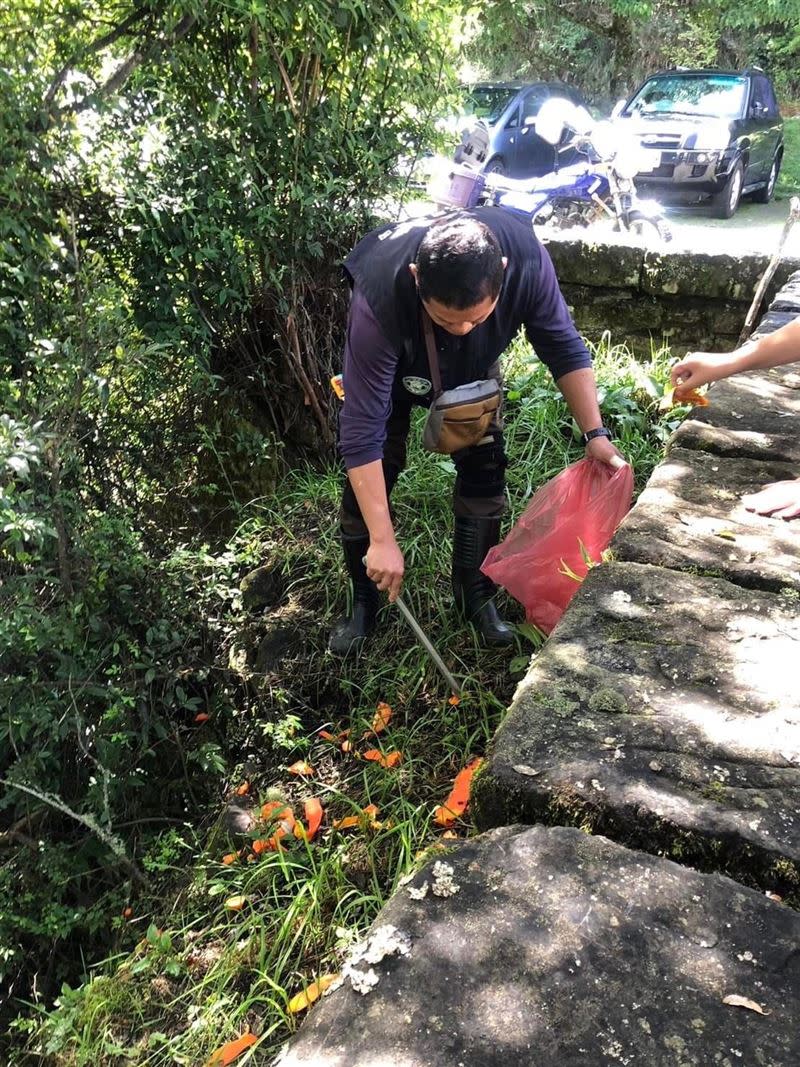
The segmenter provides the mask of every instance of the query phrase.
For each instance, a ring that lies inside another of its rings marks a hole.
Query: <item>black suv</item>
[[[626,103],[620,101],[612,115],[615,124],[632,132],[641,146],[643,162],[635,179],[638,190],[663,200],[694,202],[710,199],[713,213],[725,219],[733,216],[743,195],[751,194],[757,202],[767,203],[773,194],[784,150],[783,125],[773,87],[764,72],[756,68],[735,72],[714,69],[662,71],[647,79]]]

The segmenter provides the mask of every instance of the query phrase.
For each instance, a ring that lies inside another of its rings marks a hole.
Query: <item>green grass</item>
[[[784,119],[784,134],[785,150],[781,170],[776,188],[776,196],[787,196],[800,194],[800,116]]]
[[[319,975],[338,970],[343,948],[367,928],[398,882],[430,848],[441,848],[432,815],[468,758],[484,753],[537,642],[530,628],[521,627],[516,651],[480,650],[473,631],[454,616],[449,589],[449,542],[453,466],[450,459],[421,451],[416,436],[393,498],[407,565],[406,600],[455,673],[463,678],[465,694],[457,708],[395,609],[385,607],[380,631],[363,657],[340,664],[326,652],[327,633],[344,604],[345,591],[335,521],[341,486],[340,472],[301,470],[288,477],[274,498],[254,504],[227,551],[244,571],[261,562],[281,571],[285,595],[269,616],[245,614],[237,602],[220,607],[238,618],[238,638],[220,657],[221,663],[236,662],[261,711],[210,724],[224,750],[237,753],[218,785],[221,804],[245,778],[258,802],[278,794],[300,814],[303,799],[316,794],[327,812],[323,832],[313,844],[292,839],[286,852],[265,852],[254,862],[221,863],[232,847],[211,816],[193,812],[195,828],[170,829],[139,860],[153,884],[130,899],[133,916],[108,918],[117,927],[120,953],[88,968],[79,989],[65,988],[56,1007],[36,1009],[18,1024],[17,1044],[27,1043],[27,1053],[10,1063],[41,1062],[66,1067],[123,1063],[142,1065],[203,1064],[213,1049],[249,1028],[262,1037],[259,1045],[236,1063],[264,1062],[299,1022],[288,1010],[288,999]],[[510,519],[519,515],[535,489],[583,454],[565,405],[546,370],[518,342],[508,358],[506,420]],[[645,482],[681,412],[660,419],[657,405],[668,375],[669,352],[661,349],[646,367],[606,337],[595,355],[604,416],[635,468],[638,486]],[[316,730],[350,727],[353,739],[369,728],[377,702],[388,701],[395,713],[379,747],[403,751],[403,762],[393,770],[359,760],[318,737]],[[305,624],[303,645],[273,675],[259,676],[245,665],[271,621],[299,616]],[[370,803],[378,805],[380,829],[338,833],[331,822]],[[286,773],[286,766],[302,756],[317,772],[305,782]],[[223,902],[234,893],[248,898],[242,911],[227,912]],[[506,603],[508,614],[521,624],[520,606]]]

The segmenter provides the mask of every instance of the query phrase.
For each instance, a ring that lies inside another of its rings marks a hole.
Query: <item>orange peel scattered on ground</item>
[[[207,1067],[227,1067],[245,1051],[259,1040],[254,1034],[248,1032],[236,1039],[225,1044],[215,1051],[207,1062]]]
[[[338,975],[330,974],[321,977],[290,999],[288,1006],[289,1013],[294,1014],[304,1010],[317,1000],[325,991],[325,990],[337,980]]]
[[[301,760],[300,759],[287,768],[290,774],[301,776],[311,776],[315,773],[313,767],[305,761]]]
[[[234,895],[229,897],[225,901],[225,908],[230,911],[238,911],[242,910],[247,902],[247,898],[243,895]]]
[[[434,820],[438,825],[449,828],[456,820],[462,816],[468,807],[470,788],[473,776],[482,763],[482,758],[478,757],[471,761],[457,774],[451,791],[444,804],[436,809]]]
[[[402,761],[402,754],[398,749],[385,754],[377,749],[369,749],[361,754],[365,760],[377,762],[382,766],[388,768],[394,767]]]
[[[326,729],[321,729],[317,731],[319,737],[330,742],[337,743],[349,736],[350,728],[343,730],[336,734],[332,733]]]
[[[252,847],[254,853],[259,854],[265,851],[275,851],[281,848],[280,839],[294,831],[296,820],[290,807],[281,801],[273,801],[264,804],[261,809],[261,820],[265,822],[277,823],[276,828],[271,836],[267,838],[261,838],[254,841]]]
[[[377,734],[383,732],[388,726],[390,720],[393,714],[393,711],[390,705],[384,702],[379,702],[374,715],[371,728],[371,734]],[[369,732],[364,736],[369,736]]]
[[[309,840],[313,838],[318,831],[321,824],[324,812],[321,803],[318,798],[308,798],[304,804],[304,813],[307,825],[307,835]]]
[[[378,807],[372,803],[363,808],[360,814],[348,816],[333,822],[333,828],[340,831],[359,827],[377,829],[382,827],[375,821],[379,811]]]

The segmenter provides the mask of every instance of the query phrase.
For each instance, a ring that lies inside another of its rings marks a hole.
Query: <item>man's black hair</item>
[[[502,252],[495,234],[483,223],[468,214],[461,213],[436,222],[429,228],[420,245],[416,256],[417,280],[422,300],[435,300],[447,307],[459,310],[472,307],[488,298],[495,299],[499,294],[503,278]]]

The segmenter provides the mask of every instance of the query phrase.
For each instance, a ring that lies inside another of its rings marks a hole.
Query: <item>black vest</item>
[[[408,267],[414,261],[423,236],[437,216],[427,216],[400,223],[390,223],[371,232],[359,242],[343,263],[351,285],[356,285],[364,295],[384,334],[399,354],[394,391],[395,397],[409,396],[401,381],[408,377],[431,378],[420,315],[420,304],[415,281]],[[496,236],[508,261],[497,306],[490,317],[463,337],[457,337],[434,325],[444,389],[486,377],[488,371],[515,337],[523,323],[532,317],[534,281],[540,265],[540,245],[528,221],[524,221],[499,208],[486,206],[466,213],[486,224]],[[414,402],[428,404],[433,396],[413,396]]]

